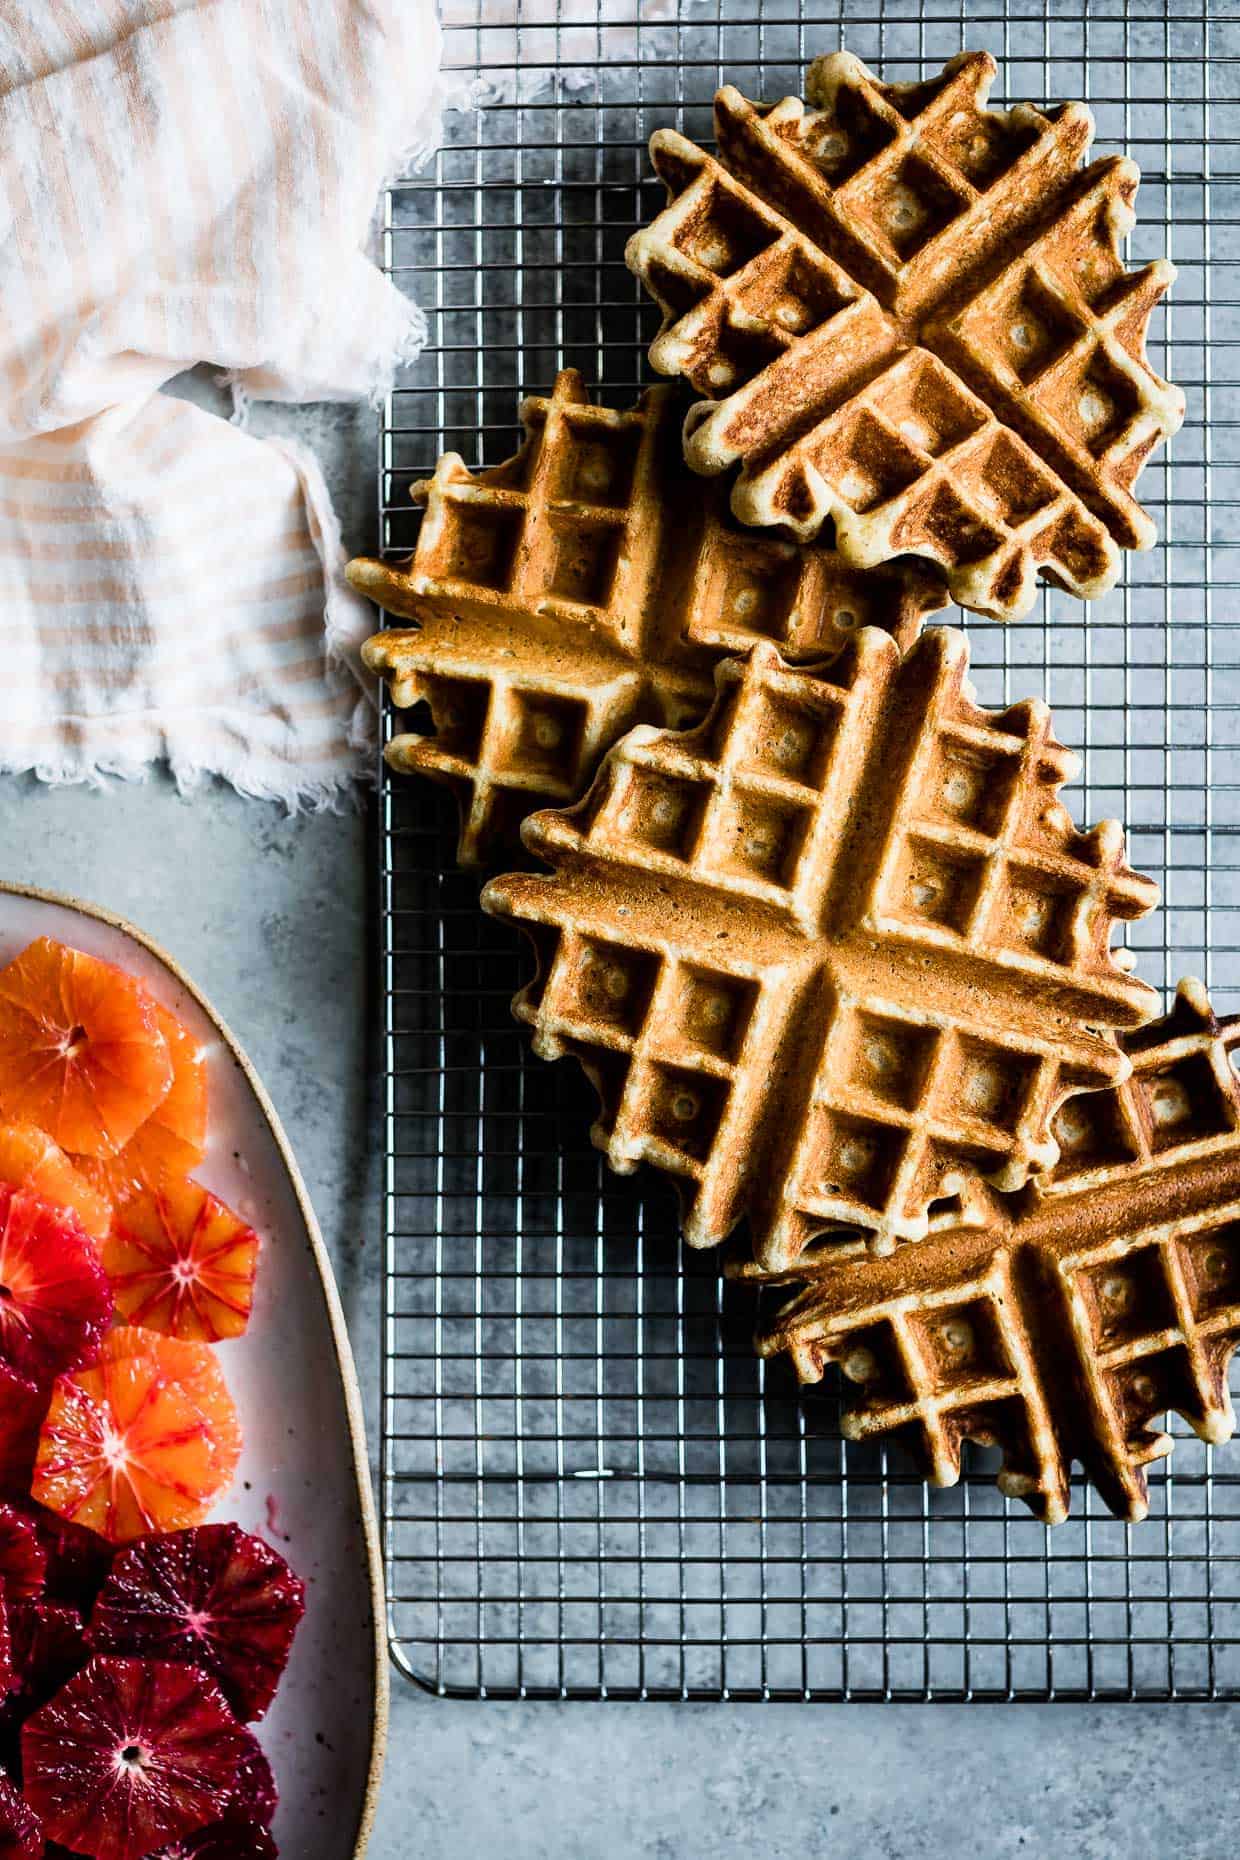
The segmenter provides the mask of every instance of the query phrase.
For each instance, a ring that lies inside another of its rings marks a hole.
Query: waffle
[[[1029,610],[1037,573],[1087,599],[1115,582],[1122,550],[1150,548],[1155,528],[1131,489],[1151,450],[1183,420],[1184,396],[1153,373],[1144,353],[1148,316],[1175,274],[1164,259],[1128,273],[1117,248],[1132,226],[1139,171],[1131,160],[1110,157],[1079,169],[1095,128],[1084,105],[986,111],[995,62],[987,53],[962,53],[926,84],[883,85],[850,53],[818,58],[808,69],[807,99],[754,105],[729,85],[716,94],[717,159],[667,128],[652,137],[652,159],[671,196],[663,212],[629,241],[626,258],[664,313],[649,357],[658,372],[684,375],[702,397],[685,424],[685,455],[695,471],[717,475],[740,463],[731,508],[748,525],[783,524],[807,539],[833,518],[837,547],[860,567],[909,551],[941,562],[957,602],[1004,619]]]
[[[622,1173],[646,1159],[678,1179],[688,1242],[712,1246],[748,1214],[756,1259],[771,1269],[793,1263],[814,1236],[842,1223],[864,1229],[874,1252],[926,1235],[931,1207],[976,1170],[1009,1190],[1057,1158],[1049,1122],[1066,1095],[1118,1082],[1130,1066],[1106,1028],[1140,1025],[1156,998],[1108,949],[1113,920],[1138,918],[1154,906],[1158,889],[1125,866],[1123,832],[1114,821],[1078,835],[1056,793],[1077,762],[1053,737],[1046,705],[1030,701],[991,715],[970,700],[964,635],[933,627],[903,657],[890,637],[866,627],[833,665],[791,669],[769,643],[720,667],[718,704],[698,730],[680,735],[640,727],[621,740],[578,809],[532,815],[523,839],[555,872],[496,879],[483,892],[484,909],[516,920],[535,944],[538,974],[513,1003],[543,1056],[577,1055],[600,1093],[594,1140]]]
[[[669,388],[652,389],[625,413],[592,406],[576,371],[561,372],[550,398],[528,399],[521,410],[526,439],[515,459],[475,475],[452,453],[411,494],[426,510],[415,553],[401,568],[362,558],[348,565],[352,583],[416,627],[379,633],[363,649],[368,666],[388,677],[397,706],[427,702],[437,733],[393,736],[386,753],[395,769],[424,773],[447,784],[460,799],[460,863],[487,864],[500,845],[515,846],[521,821],[535,806],[573,802],[584,793],[606,749],[637,722],[680,727],[700,720],[713,696],[713,667],[722,653],[744,652],[758,638],[775,638],[792,657],[835,652],[860,624],[880,624],[906,645],[917,635],[922,615],[946,602],[941,575],[912,560],[870,575],[845,564],[832,548],[746,531],[728,514],[725,489],[687,474],[680,455],[680,411]]]
[[[937,1485],[956,1482],[964,1439],[1000,1446],[1004,1454],[1000,1489],[1022,1498],[1049,1524],[1068,1513],[1068,1466],[1078,1460],[1112,1511],[1135,1522],[1148,1512],[1147,1464],[1169,1454],[1173,1442],[1152,1421],[1175,1410],[1209,1443],[1228,1439],[1234,1426],[1226,1369],[1240,1335],[1240,1093],[1228,1053],[1240,1040],[1240,1018],[1217,1022],[1200,982],[1185,981],[1170,1016],[1122,1040],[1135,1069],[1127,1083],[1063,1106],[1055,1123],[1062,1156],[1053,1171],[1012,1198],[990,1193],[985,1219],[946,1222],[924,1244],[893,1263],[819,1257],[813,1277],[757,1338],[762,1355],[789,1354],[804,1382],[819,1381],[828,1362],[838,1362],[857,1395],[842,1424],[850,1440],[888,1434],[909,1443]]]

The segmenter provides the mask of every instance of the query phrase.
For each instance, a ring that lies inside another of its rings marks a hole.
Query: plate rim
[[[282,1122],[252,1062],[224,1019],[182,966],[155,939],[119,913],[99,905],[41,887],[0,879],[0,895],[26,898],[82,914],[121,932],[154,956],[208,1017],[243,1073],[273,1139],[297,1201],[322,1295],[345,1403],[345,1412],[366,1557],[371,1609],[373,1700],[372,1730],[364,1791],[350,1860],[363,1860],[374,1825],[388,1741],[390,1692],[386,1629],[387,1615],[382,1558],[367,1448],[361,1389],[332,1263],[308,1192]]]

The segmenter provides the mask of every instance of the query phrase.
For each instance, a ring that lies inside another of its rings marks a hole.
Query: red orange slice
[[[22,1726],[21,1745],[25,1798],[42,1822],[45,1835],[97,1860],[136,1860],[182,1842],[221,1817],[238,1785],[252,1737],[234,1721],[219,1687],[196,1668],[175,1663],[98,1656]]]
[[[36,1860],[45,1853],[42,1825],[7,1775],[0,1776],[0,1855],[5,1860]]]
[[[273,1700],[305,1607],[305,1587],[274,1548],[232,1523],[222,1523],[145,1539],[119,1551],[94,1607],[90,1624],[91,1645],[99,1652],[183,1661],[200,1667],[217,1680],[240,1720],[261,1719]]]
[[[118,1543],[152,1531],[168,1531],[200,1522],[232,1478],[241,1444],[236,1412],[213,1354],[207,1345],[178,1341],[129,1326],[108,1334],[97,1366],[57,1381],[40,1439],[31,1493],[38,1502]]]
[[[127,1321],[179,1338],[210,1342],[239,1335],[246,1327],[251,1309],[259,1246],[259,1235],[202,1186],[184,1177],[170,1177],[157,1190],[144,1190],[123,1205],[102,1256],[119,1315]]]
[[[166,1096],[172,1083],[172,1064],[153,1000],[140,983],[113,965],[42,937],[0,972],[0,1106],[11,1120],[37,1124],[65,1150],[91,1156],[113,1155],[123,1147]]]
[[[6,1604],[33,1601],[42,1594],[46,1574],[47,1558],[45,1549],[39,1542],[37,1528],[32,1518],[8,1504],[0,1504],[0,1591]]]
[[[27,1192],[47,1202],[73,1210],[87,1233],[99,1241],[109,1232],[112,1215],[110,1200],[92,1186],[44,1131],[31,1124],[8,1124],[0,1126],[0,1182]]]
[[[56,1376],[96,1360],[101,1339],[113,1315],[113,1298],[96,1249],[72,1212],[0,1185],[0,1359],[14,1375],[45,1386]]]
[[[49,1391],[46,1384],[41,1388],[0,1364],[0,1494],[24,1497],[29,1491],[41,1426],[48,1407]]]

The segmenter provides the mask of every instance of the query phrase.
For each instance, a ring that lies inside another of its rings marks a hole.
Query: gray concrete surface
[[[629,1855],[665,1860],[791,1860],[846,1852],[873,1860],[948,1860],[948,1856],[1064,1855],[1093,1860],[1156,1856],[1211,1860],[1230,1851],[1240,1819],[1228,1748],[1240,1707],[730,1707],[486,1705],[435,1702],[396,1682],[388,1766],[372,1860],[626,1860]],[[171,949],[220,1008],[258,1065],[291,1135],[336,1263],[371,1415],[378,1378],[378,1123],[367,1085],[375,1064],[371,991],[370,822],[365,813],[293,819],[216,786],[185,802],[158,772],[144,785],[49,791],[28,780],[0,779],[2,874],[74,893],[125,913]],[[288,424],[324,447],[352,543],[366,542],[371,457],[367,420],[344,409],[309,409],[298,415],[264,409],[262,423]]]

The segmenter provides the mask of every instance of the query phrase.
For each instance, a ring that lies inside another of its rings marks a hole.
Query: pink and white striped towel
[[[226,369],[238,395],[293,401],[375,395],[425,337],[421,314],[383,278],[362,249],[384,174],[433,133],[439,52],[434,0],[0,0],[0,766],[63,781],[135,774],[162,756],[184,788],[209,773],[290,805],[329,803],[358,771],[369,710],[351,666],[370,611],[342,580],[338,531],[316,461],[303,447],[269,440],[159,390],[171,377],[201,361]]]

